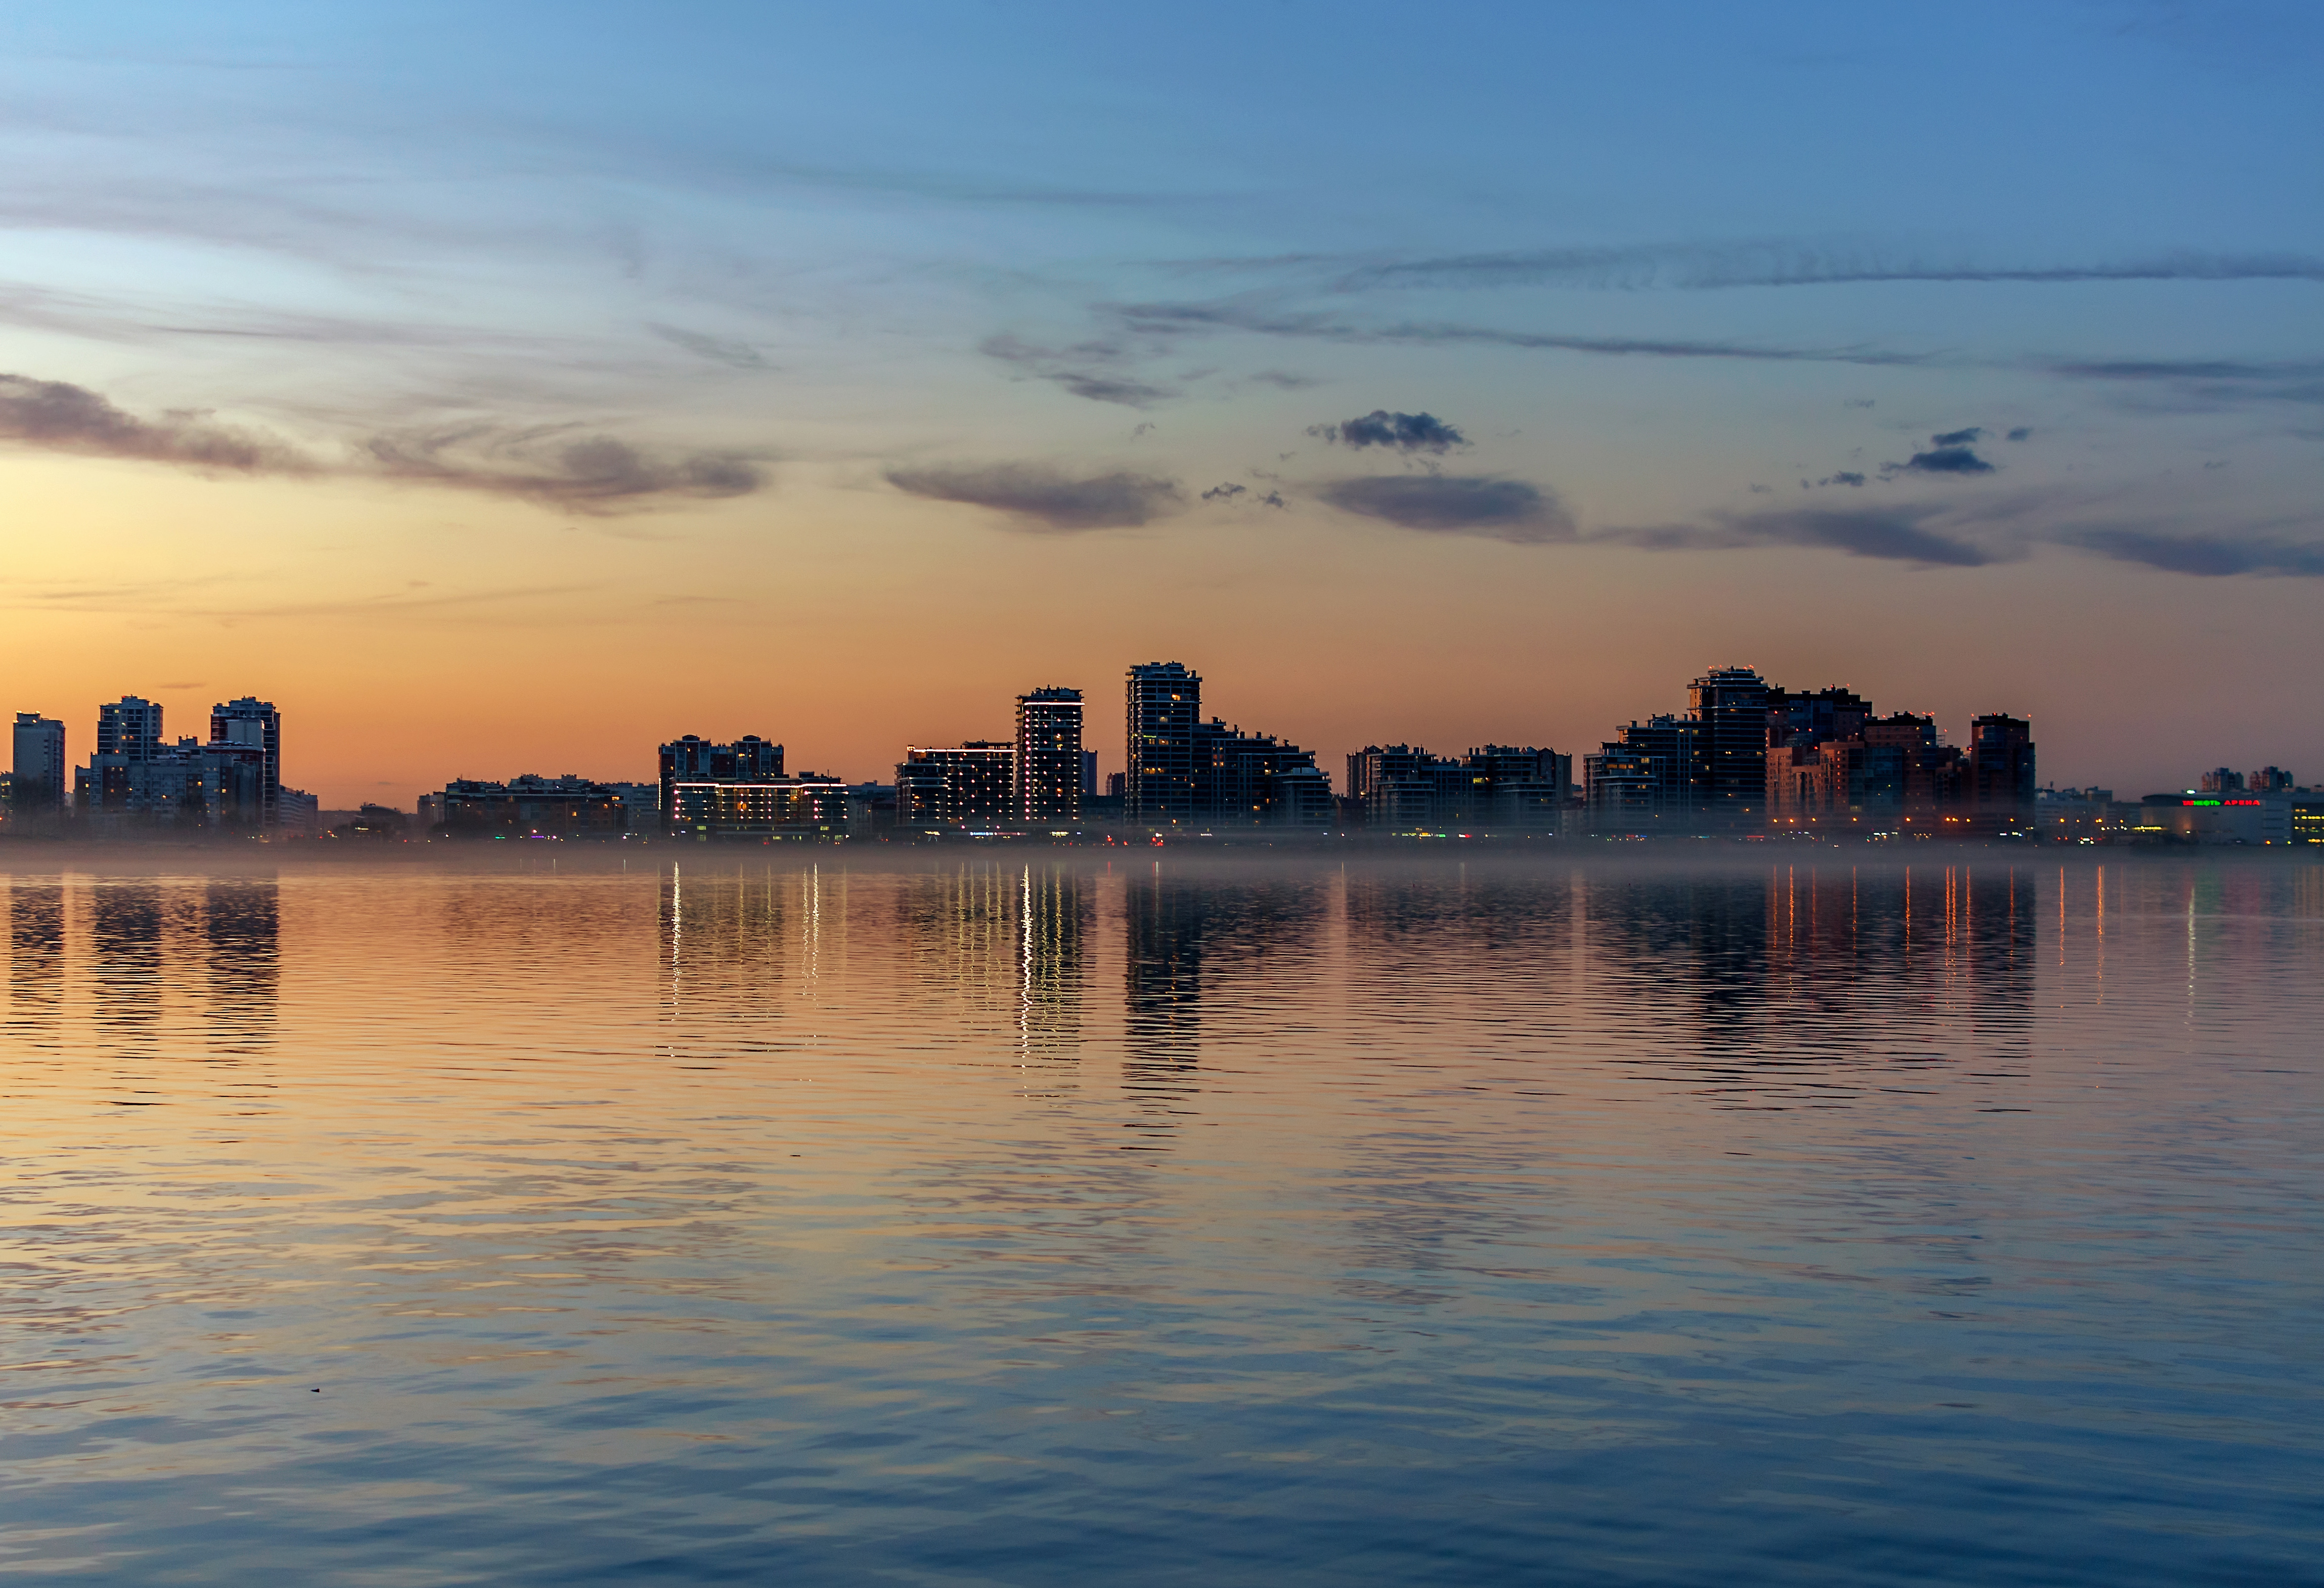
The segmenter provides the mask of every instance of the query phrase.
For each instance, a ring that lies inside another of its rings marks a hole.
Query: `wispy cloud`
[[[1092,401],[1144,409],[1176,394],[1172,389],[1132,377],[1119,367],[1130,351],[1119,340],[1099,339],[1056,348],[1038,346],[1009,333],[988,337],[978,349],[987,356],[1023,370],[1032,377],[1053,383],[1074,395]]]
[[[1864,347],[1804,348],[1686,338],[1618,337],[1512,330],[1451,323],[1408,323],[1371,327],[1323,313],[1273,310],[1234,302],[1189,303],[1148,302],[1109,306],[1103,310],[1130,330],[1162,336],[1218,331],[1361,345],[1484,345],[1531,350],[1566,351],[1609,356],[1840,364],[1881,366],[1929,363],[1927,355]]]
[[[1316,489],[1317,497],[1341,510],[1421,531],[1475,536],[1524,544],[1571,541],[1577,536],[1573,518],[1554,491],[1520,480],[1487,476],[1397,475],[1370,476],[1332,482]]]
[[[1467,448],[1468,439],[1459,429],[1425,412],[1413,413],[1377,410],[1353,420],[1308,427],[1307,435],[1355,450],[1376,447],[1393,451],[1442,454],[1453,448]]]
[[[659,458],[613,437],[576,435],[566,426],[540,433],[478,425],[416,436],[374,438],[365,447],[380,473],[392,479],[522,498],[584,512],[610,512],[671,498],[721,499],[752,494],[765,485],[764,473],[752,462],[728,455],[703,454],[672,459]]]
[[[1906,282],[2061,285],[2152,282],[2324,281],[2324,258],[2301,254],[2209,254],[2183,252],[2122,261],[2048,264],[1997,264],[1900,257],[1877,246],[1769,240],[1592,248],[1560,248],[1464,254],[1370,263],[1345,272],[1337,284],[1346,291],[1381,288],[1499,288],[1541,285],[1591,290],[1709,290]]]
[[[754,370],[767,367],[766,360],[753,345],[737,339],[724,338],[656,322],[648,322],[647,329],[661,339],[706,359],[739,369]]]
[[[2267,404],[2324,405],[2324,362],[2307,360],[2189,359],[2047,359],[2035,364],[2043,372],[2066,378],[2110,385],[2131,394],[2141,403],[2181,411],[2210,411]]]
[[[974,505],[1004,514],[1019,528],[1038,532],[1063,533],[1140,526],[1176,510],[1184,504],[1184,494],[1174,480],[1123,471],[1075,475],[1045,464],[1011,462],[981,466],[937,466],[889,470],[884,477],[896,488],[921,497]]]
[[[417,433],[374,435],[356,440],[346,458],[327,456],[255,431],[219,423],[204,411],[180,410],[139,418],[84,386],[0,374],[0,443],[95,457],[169,465],[209,473],[383,479],[526,499],[575,512],[604,514],[674,499],[718,499],[751,494],[767,483],[757,463],[731,454],[701,453],[665,459],[613,436],[580,434],[575,426],[522,428],[479,423]]]
[[[1748,513],[1714,512],[1700,522],[1613,529],[1591,535],[1591,541],[1610,541],[1656,550],[1720,549],[1786,546],[1831,549],[1856,557],[1940,567],[1980,567],[2003,559],[1997,552],[1928,526],[1946,515],[1943,507],[1925,504],[1861,510],[1823,509],[1771,510]]]
[[[96,392],[76,384],[0,373],[0,440],[43,449],[166,464],[214,472],[296,474],[317,473],[317,466],[296,450],[269,437],[217,423],[205,412],[177,410],[149,420],[132,416]]]
[[[2324,577],[2324,543],[2288,541],[2270,536],[2211,533],[2174,533],[2124,529],[2098,529],[2070,535],[2064,542],[2116,560],[2135,563],[2170,572],[2208,577],[2239,576]]]

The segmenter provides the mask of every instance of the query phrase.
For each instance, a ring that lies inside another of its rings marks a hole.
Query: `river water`
[[[2055,861],[1965,849],[1919,864],[1505,859],[1183,858],[1183,852],[797,852],[496,850],[476,860],[282,864],[59,854],[26,845],[0,855],[5,970],[0,1016],[0,1572],[95,1583],[2324,1583],[2324,865],[2265,857]]]

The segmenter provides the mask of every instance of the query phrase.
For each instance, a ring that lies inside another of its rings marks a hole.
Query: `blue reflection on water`
[[[653,872],[340,866],[200,876],[21,871],[8,881],[5,1069],[10,1250],[0,1393],[0,1565],[112,1583],[1069,1582],[2145,1583],[2319,1581],[2319,1020],[2324,870],[2255,863],[2033,865],[1966,851],[1927,866],[994,861],[885,867],[707,857]]]

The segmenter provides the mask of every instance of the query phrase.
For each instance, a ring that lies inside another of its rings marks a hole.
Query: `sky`
[[[1716,665],[1934,714],[1959,743],[1973,712],[2030,716],[2045,783],[2176,789],[2206,767],[2276,764],[2324,782],[2324,12],[2307,5],[361,5],[0,8],[0,708],[59,716],[85,757],[99,701],[138,693],[198,734],[211,701],[254,693],[284,711],[284,777],[336,808],[519,771],[650,778],[655,744],[687,733],[782,740],[792,768],[884,779],[907,745],[1007,735],[1019,692],[1081,686],[1103,770],[1120,769],[1124,668],[1176,659],[1204,673],[1205,709],[1338,759],[1370,742],[1592,749],[1625,721],[1684,707],[1687,679]]]

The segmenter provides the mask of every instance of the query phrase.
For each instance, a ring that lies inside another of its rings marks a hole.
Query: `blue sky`
[[[1611,611],[1679,586],[1702,601],[1950,605],[1968,638],[2052,675],[2039,704],[2098,724],[2107,685],[2059,688],[2056,672],[2140,626],[2209,653],[2222,678],[2322,660],[2292,622],[2324,577],[2317,450],[2324,433],[2324,97],[2316,94],[2324,15],[2298,5],[1524,6],[285,6],[16,11],[0,71],[0,430],[25,510],[69,518],[134,470],[174,481],[190,521],[234,520],[237,489],[295,487],[309,506],[244,513],[242,605],[150,587],[105,597],[106,531],[18,577],[15,605],[73,615],[41,642],[101,648],[115,624],[255,623],[337,603],[372,622],[388,597],[285,525],[355,513],[374,539],[450,512],[512,544],[530,513],[576,529],[575,588],[620,590],[623,536],[669,541],[660,600],[744,604],[694,621],[745,641],[780,603],[811,602],[824,645],[849,610],[939,611],[968,566],[1066,556],[1093,593],[1149,577],[1156,555],[1200,558],[1252,604],[1207,642],[1226,655],[1259,611],[1301,652],[1345,630],[1317,606],[1381,613],[1419,589],[1431,623],[1505,624],[1501,599]],[[1679,627],[1623,681],[1584,667],[1542,730],[1577,738],[1672,703],[1668,683],[1751,641],[1745,626],[1698,658]],[[2265,692],[2204,756],[2324,757],[2312,710]],[[1858,661],[1848,626],[1786,632],[1762,665],[1917,679],[1905,658]],[[2120,722],[2096,734],[2070,773],[2165,779]],[[1450,656],[1415,638],[1394,666],[1444,673],[1556,665],[1551,651]],[[1376,412],[1439,420],[1443,445],[1350,444],[1345,422]],[[801,546],[839,534],[880,546],[887,573],[803,569]],[[475,624],[502,622],[499,569],[459,597]],[[607,610],[579,598],[525,622],[601,628]],[[1110,673],[1091,635],[1055,665]],[[2037,655],[2019,643],[2029,613],[2059,631]],[[1474,730],[1421,713],[1398,736]]]

